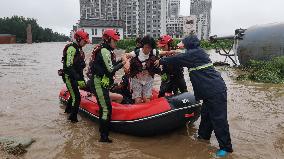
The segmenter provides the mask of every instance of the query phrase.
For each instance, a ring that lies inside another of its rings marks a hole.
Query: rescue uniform
[[[175,55],[177,56],[168,57],[160,59],[160,64],[165,65],[175,65],[181,67],[187,67],[189,70],[189,74],[190,78],[193,88],[195,96],[197,100],[203,100],[203,104],[201,112],[201,121],[198,132],[199,137],[208,140],[210,139],[212,131],[214,130],[217,139],[221,150],[229,152],[233,152],[231,141],[228,122],[227,119],[227,89],[225,83],[220,74],[220,73],[215,70],[211,61],[208,54],[204,50],[200,48],[200,42],[196,36],[189,36],[183,40],[184,45],[186,49],[186,53]]]
[[[113,80],[114,73],[123,66],[120,62],[119,65],[116,61],[115,55],[112,48],[108,45],[106,44],[102,44],[102,48],[96,53],[95,60],[94,58],[92,62],[90,62],[90,66],[91,82],[89,82],[91,86],[91,92],[95,94],[99,108],[100,106],[99,113],[100,126],[99,130],[101,134],[101,138],[105,139],[109,136],[110,124],[111,117],[112,111],[111,101],[109,95],[109,90],[114,81]]]
[[[80,81],[84,81],[83,69],[84,69],[86,65],[85,64],[84,57],[81,56],[81,54],[82,48],[77,45],[76,43],[71,43],[73,44],[69,44],[64,48],[62,61],[63,63],[63,71],[64,73],[63,78],[70,95],[69,101],[68,101],[65,112],[69,113],[71,110],[71,113],[68,119],[72,121],[73,122],[77,122],[77,116],[81,99],[79,90],[78,86],[78,82]]]

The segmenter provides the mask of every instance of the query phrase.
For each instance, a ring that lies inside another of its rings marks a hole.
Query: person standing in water
[[[90,80],[91,92],[94,93],[99,105],[99,119],[100,127],[99,129],[100,133],[100,137],[99,142],[111,143],[113,141],[109,137],[110,124],[112,112],[112,108],[110,96],[110,89],[114,82],[114,76],[116,71],[122,68],[123,64],[116,61],[116,57],[114,53],[114,49],[116,48],[116,44],[120,39],[120,34],[112,29],[108,29],[103,32],[103,41],[101,45],[97,46],[99,48],[95,48],[96,51],[92,55],[89,66],[89,72]]]
[[[75,40],[73,43],[66,45],[63,51],[63,55],[62,59],[63,65],[63,79],[70,94],[70,97],[67,105],[65,111],[67,113],[71,113],[67,120],[69,120],[73,123],[79,122],[78,121],[77,116],[81,99],[79,89],[78,87],[83,88],[86,86],[84,79],[83,70],[84,69],[86,65],[84,60],[85,56],[83,50],[82,52],[82,47],[83,47],[88,43],[90,43],[89,37],[88,33],[84,32],[83,30],[79,30],[74,34],[74,38]]]
[[[198,38],[194,35],[190,35],[182,40],[180,47],[184,46],[186,49],[186,53],[180,54],[174,56],[162,58],[155,62],[156,65],[175,65],[181,67],[187,67],[189,70],[189,74],[191,82],[193,87],[194,93],[196,100],[203,100],[203,105],[201,111],[201,121],[199,126],[198,135],[198,139],[210,140],[212,132],[214,131],[219,144],[220,149],[216,153],[216,157],[225,157],[229,153],[233,152],[230,135],[228,122],[227,117],[227,90],[226,85],[219,72],[215,70],[211,61],[208,54],[200,47],[200,42]]]

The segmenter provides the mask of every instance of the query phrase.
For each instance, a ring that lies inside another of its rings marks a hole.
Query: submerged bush
[[[249,61],[247,65],[242,68],[243,71],[245,71],[245,74],[240,75],[237,79],[240,80],[252,80],[257,82],[272,83],[284,83],[284,56],[280,56],[282,57],[276,57],[272,59],[269,61],[261,61],[253,60]]]

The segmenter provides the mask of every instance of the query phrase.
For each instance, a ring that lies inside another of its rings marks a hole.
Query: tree
[[[32,18],[25,18],[22,16],[13,16],[10,18],[8,17],[0,18],[0,34],[11,34],[16,35],[18,44],[19,43],[25,43],[26,41],[27,34],[26,33],[26,29],[29,23],[32,26],[33,42],[47,42],[56,41],[54,42],[66,41],[71,40],[66,36],[62,34],[56,33],[58,32],[53,32],[52,29],[40,27],[37,23],[37,20]]]

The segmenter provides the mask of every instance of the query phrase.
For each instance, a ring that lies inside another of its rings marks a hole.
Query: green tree
[[[0,34],[11,34],[16,35],[17,41],[19,43],[25,43],[27,35],[26,30],[26,29],[29,23],[32,26],[33,42],[50,42],[54,41],[55,42],[66,41],[71,40],[66,36],[62,34],[56,33],[58,32],[53,32],[52,29],[47,28],[43,28],[39,26],[36,19],[30,18],[26,18],[22,16],[13,16],[10,18],[8,17],[0,18]]]

